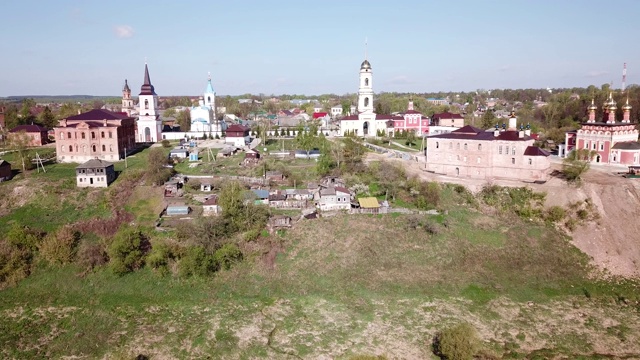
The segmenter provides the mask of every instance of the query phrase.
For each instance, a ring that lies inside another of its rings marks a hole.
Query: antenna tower
[[[626,61],[623,66],[622,79],[622,83],[621,88],[624,93],[626,86],[626,71],[627,73]]]

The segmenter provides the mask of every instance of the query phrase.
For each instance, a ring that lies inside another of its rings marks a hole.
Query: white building
[[[156,142],[161,139],[162,123],[158,111],[158,97],[155,92],[154,87],[151,83],[147,65],[145,62],[145,69],[144,82],[141,87],[141,91],[139,95],[139,116],[137,122],[137,129],[136,142],[140,143],[151,142]]]
[[[198,133],[199,136],[206,135],[215,136],[217,135],[221,137],[226,128],[226,123],[223,121],[218,121],[216,117],[215,94],[211,81],[211,76],[209,75],[207,86],[202,97],[201,98],[198,105],[190,108],[191,125],[190,132],[193,133]]]
[[[393,131],[393,123],[389,115],[379,115],[374,112],[372,80],[372,70],[370,62],[365,59],[361,65],[359,77],[359,87],[358,96],[357,115],[350,115],[343,118],[340,123],[340,132],[342,136],[351,133],[357,136],[376,136],[378,131],[389,133]]]

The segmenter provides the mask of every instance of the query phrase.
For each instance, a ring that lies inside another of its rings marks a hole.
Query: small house
[[[48,137],[48,133],[47,129],[38,125],[33,124],[29,125],[20,125],[10,130],[8,135],[7,135],[9,139],[15,136],[19,136],[20,133],[25,133],[29,141],[28,146],[41,146],[46,144],[49,142]]]
[[[267,171],[265,175],[266,179],[270,181],[274,181],[279,182],[284,180],[285,178],[281,171]]]
[[[177,197],[181,195],[179,190],[180,190],[182,186],[181,185],[178,180],[172,180],[167,182],[166,181],[164,188],[164,197]]]
[[[109,184],[114,181],[116,177],[116,173],[114,169],[114,165],[112,163],[99,159],[92,159],[76,167],[76,178],[78,187],[108,187]]]
[[[176,216],[187,215],[191,212],[191,208],[189,206],[183,205],[169,205],[171,206],[167,206],[166,211],[165,209],[166,216]]]
[[[218,195],[214,195],[210,197],[203,203],[203,215],[206,216],[210,216],[215,215],[221,213],[222,209],[221,208],[218,204]]]
[[[253,194],[255,197],[255,204],[258,205],[264,204],[268,205],[269,203],[269,190],[255,189],[251,191],[253,192]]]
[[[320,190],[317,194],[318,198],[317,204],[319,208],[324,211],[341,210],[349,210],[351,207],[351,195],[348,189],[341,187],[334,187],[328,188]]]
[[[4,181],[9,180],[12,178],[12,174],[11,165],[10,163],[4,160],[0,160],[0,181]]]
[[[186,149],[184,149],[179,147],[170,151],[169,157],[174,158],[172,157],[183,159],[188,157],[189,151]]]
[[[229,157],[233,155],[237,152],[237,148],[234,146],[228,146],[219,151],[219,155],[220,154],[224,157]]]
[[[210,192],[213,190],[213,186],[212,184],[207,182],[202,182],[200,186],[200,191],[203,192]]]
[[[287,198],[286,194],[281,191],[277,191],[269,194],[269,206],[278,208],[281,207],[285,207]]]
[[[248,148],[245,152],[245,158],[248,159],[260,159],[260,154],[257,150]]]
[[[226,138],[225,142],[230,143],[238,147],[243,147],[250,142],[250,136],[249,134],[250,128],[239,124],[235,124],[230,126],[226,129]]]

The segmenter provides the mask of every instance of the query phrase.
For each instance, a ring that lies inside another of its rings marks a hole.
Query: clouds
[[[134,28],[128,25],[118,25],[113,28],[115,34],[117,38],[123,39],[130,38],[134,36]]]

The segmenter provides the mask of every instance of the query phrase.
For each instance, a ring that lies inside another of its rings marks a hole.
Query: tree
[[[488,129],[493,127],[496,123],[497,119],[492,111],[487,110],[483,116],[482,119],[482,124],[481,122],[482,129]]]
[[[149,152],[147,162],[147,175],[149,180],[155,185],[159,185],[165,182],[173,173],[172,169],[167,167],[169,160],[164,149],[162,148],[152,148]]]
[[[36,106],[36,105],[35,101],[31,98],[27,99],[23,99],[22,106],[20,112],[20,118],[19,122],[22,124],[28,124],[32,123],[35,119],[35,116],[31,114],[31,109]]]
[[[590,161],[597,155],[597,151],[586,149],[573,149],[563,161],[562,167],[564,173],[567,180],[571,182],[578,182],[581,180],[581,176],[589,170],[590,166]]]
[[[411,146],[415,145],[416,139],[416,135],[414,130],[412,130],[407,132],[405,144],[409,146]]]
[[[176,120],[180,127],[181,131],[185,132],[190,130],[191,123],[190,112],[186,110],[185,110],[178,112],[176,116]]]
[[[295,139],[297,146],[306,151],[307,157],[309,159],[309,153],[313,148],[317,146],[318,140],[315,134],[317,133],[317,128],[315,125],[311,125],[306,132],[303,128],[299,129],[298,133]]]
[[[469,324],[464,323],[446,329],[440,332],[436,337],[433,344],[433,352],[435,354],[443,359],[450,360],[472,360],[480,348],[479,340],[475,329]]]
[[[14,150],[17,154],[22,166],[23,174],[27,170],[33,168],[29,154],[28,149],[31,141],[31,137],[25,131],[19,131],[21,132],[11,133],[8,137],[8,145],[10,149]]]
[[[110,265],[113,272],[117,275],[121,276],[140,268],[144,265],[144,257],[150,248],[149,242],[145,235],[140,230],[124,225],[115,236],[108,250],[110,261]]]
[[[51,129],[57,126],[58,122],[53,114],[51,110],[48,106],[46,106],[39,116],[39,122],[45,127],[49,129]]]

